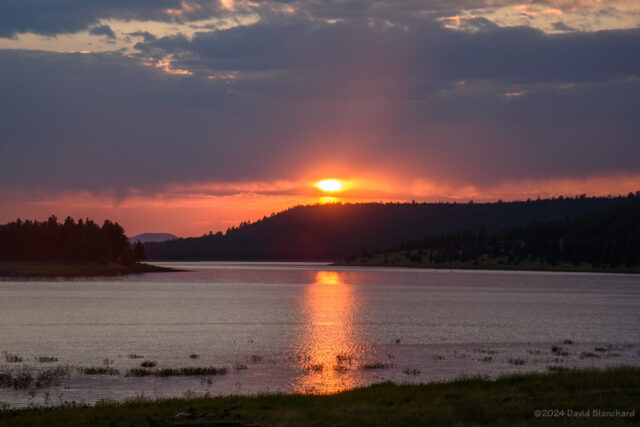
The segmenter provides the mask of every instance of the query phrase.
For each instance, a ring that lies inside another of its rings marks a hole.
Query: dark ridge
[[[201,237],[181,239],[160,243],[145,243],[147,256],[152,260],[233,260],[330,261],[358,256],[365,251],[374,252],[397,246],[404,242],[421,238],[466,230],[477,232],[482,228],[491,233],[529,224],[535,221],[541,222],[575,217],[591,212],[601,211],[628,202],[630,196],[587,197],[583,195],[578,197],[491,203],[372,203],[315,205],[294,207],[252,223],[245,222],[222,233],[210,233]]]

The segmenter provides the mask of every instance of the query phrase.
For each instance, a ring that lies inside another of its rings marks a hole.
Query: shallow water
[[[64,364],[71,370],[59,386],[21,390],[0,387],[0,403],[7,406],[115,399],[237,393],[247,394],[267,391],[334,392],[379,381],[420,382],[449,379],[465,375],[495,376],[512,372],[545,371],[550,366],[607,366],[619,364],[640,365],[640,276],[570,273],[459,271],[335,267],[310,263],[162,263],[190,271],[109,278],[28,280],[0,279],[0,350],[19,355],[24,361],[11,364],[0,358],[0,372],[27,369],[36,377],[42,370]],[[157,368],[200,366],[228,367],[228,375],[210,377],[126,378],[127,369],[138,367],[143,360],[157,360]],[[82,376],[77,368],[106,365],[119,370],[118,376]],[[57,357],[57,363],[38,363],[37,356]],[[131,359],[130,354],[143,355],[144,359]],[[235,370],[236,365],[245,365],[247,370]]]

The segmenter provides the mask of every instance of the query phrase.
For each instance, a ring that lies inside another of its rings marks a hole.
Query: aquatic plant
[[[569,339],[565,339],[564,341],[563,339],[563,344],[567,345],[571,345],[575,343],[573,341]]]
[[[409,375],[418,375],[420,374],[420,370],[416,369],[413,369],[411,370],[407,368],[408,369],[403,370],[403,373]]]
[[[189,357],[192,359],[198,359],[199,357],[199,355],[197,354],[191,354]]]
[[[33,378],[31,367],[27,366],[24,366],[14,374],[11,370],[6,369],[6,368],[0,371],[0,387],[12,388],[17,389],[26,389],[30,387],[32,382]]]
[[[63,378],[69,377],[70,370],[68,366],[64,365],[60,365],[55,367],[47,369],[38,373],[36,380],[35,387],[38,388],[43,388],[60,385]]]
[[[322,372],[324,368],[324,365],[322,364],[312,364],[310,365],[306,365],[303,369],[307,371],[320,372]]]
[[[491,356],[486,356],[484,357],[478,360],[480,360],[480,361],[488,363],[492,361],[493,359],[493,357]]]
[[[350,363],[352,360],[352,356],[346,353],[343,352],[336,355],[336,359],[339,363],[343,363],[345,362]]]
[[[120,374],[119,370],[111,367],[87,367],[85,368],[79,368],[79,372],[83,375],[91,376],[94,375],[105,375],[114,376]]]
[[[508,363],[514,365],[523,365],[526,363],[524,359],[516,358],[512,358],[508,360]]]
[[[3,355],[6,363],[18,363],[23,361],[23,359],[21,356],[5,351],[3,351]]]
[[[223,375],[227,374],[228,370],[224,367],[219,368],[211,366],[212,367],[196,367],[174,368],[167,368],[152,370],[151,369],[135,368],[129,370],[126,375],[128,377],[138,377],[155,376],[159,377],[182,376],[200,376]]]
[[[144,358],[144,356],[139,354],[132,353],[126,356],[130,359],[140,359]]]
[[[388,364],[383,363],[379,362],[374,363],[366,364],[362,365],[362,369],[369,370],[382,369],[386,369],[390,367],[390,365]]]
[[[587,358],[599,358],[601,357],[597,354],[590,352],[584,352],[580,353],[580,359]]]
[[[569,352],[567,350],[560,346],[554,345],[553,347],[552,345],[551,352],[554,354],[560,356],[568,356],[569,354]]]
[[[35,359],[40,363],[50,363],[57,362],[59,358],[47,356],[40,356]]]
[[[141,363],[141,367],[150,368],[157,366],[157,361],[149,360],[145,360],[145,361]]]
[[[235,364],[234,367],[235,370],[246,370],[248,369],[247,365],[241,364]]]

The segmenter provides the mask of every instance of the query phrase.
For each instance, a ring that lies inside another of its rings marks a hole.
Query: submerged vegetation
[[[466,378],[448,382],[413,385],[396,385],[392,383],[383,383],[327,396],[317,395],[283,394],[244,396],[205,397],[185,399],[149,400],[143,398],[121,403],[106,401],[91,407],[72,403],[56,408],[34,408],[0,411],[0,426],[29,425],[65,426],[69,425],[126,426],[148,426],[150,422],[159,425],[210,425],[226,423],[278,426],[305,425],[389,425],[404,426],[427,425],[546,425],[557,423],[580,425],[637,425],[640,420],[640,367],[618,367],[602,371],[554,369],[542,374],[511,375],[492,380],[477,378]]]

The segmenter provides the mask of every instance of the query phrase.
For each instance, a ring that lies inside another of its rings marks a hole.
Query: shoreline
[[[132,426],[163,425],[167,426],[188,425],[266,425],[273,426],[296,425],[371,425],[375,424],[412,425],[474,425],[478,423],[494,425],[539,425],[552,420],[582,424],[588,419],[589,425],[636,425],[640,419],[640,367],[620,366],[608,369],[557,370],[553,372],[506,375],[493,380],[484,378],[460,378],[452,381],[415,384],[397,384],[386,382],[329,395],[295,394],[261,394],[245,396],[233,395],[214,397],[202,396],[193,398],[149,399],[139,397],[122,402],[105,401],[91,407],[74,401],[58,407],[35,407],[23,409],[0,409],[0,426],[19,425],[105,425]]]
[[[348,261],[339,261],[331,263],[330,266],[351,267],[376,267],[399,268],[431,269],[434,270],[471,270],[494,271],[510,271],[553,272],[580,273],[628,274],[633,275],[640,274],[640,267],[627,268],[623,267],[611,268],[596,268],[589,266],[575,266],[566,264],[554,266],[547,264],[535,265],[488,264],[458,263],[414,263],[410,262],[386,263],[374,259],[370,262],[361,260],[346,262]]]
[[[0,277],[31,278],[76,277],[87,277],[118,276],[132,274],[138,274],[158,272],[178,272],[182,270],[166,267],[157,266],[145,263],[137,263],[133,266],[127,266],[116,263],[99,264],[95,263],[80,264],[56,262],[20,262],[4,261],[0,263]]]

